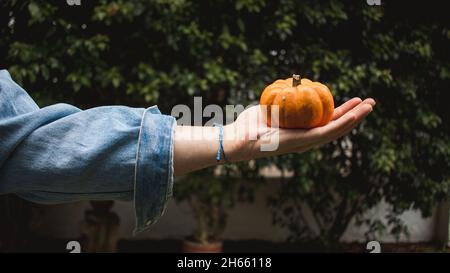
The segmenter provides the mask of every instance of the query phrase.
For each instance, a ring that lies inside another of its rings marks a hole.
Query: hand
[[[353,98],[334,110],[333,121],[324,126],[307,130],[297,129],[284,129],[267,127],[264,115],[260,106],[254,106],[241,113],[235,122],[223,127],[223,144],[229,163],[282,154],[305,151],[313,147],[319,146],[332,141],[348,133],[364,119],[372,110],[375,104],[374,99],[367,99],[363,102],[358,98]],[[217,127],[203,126],[176,126],[174,134],[174,174],[178,176],[200,169],[218,164],[215,157],[219,147]],[[269,140],[276,149],[266,151],[261,148],[267,147]],[[193,136],[209,136],[205,138],[197,138]]]
[[[247,109],[241,113],[235,122],[224,127],[224,148],[228,153],[228,159],[233,162],[241,161],[270,156],[296,152],[303,152],[307,150],[330,142],[347,134],[361,122],[373,109],[375,105],[375,101],[370,98],[363,101],[359,98],[353,98],[335,109],[333,117],[331,122],[324,126],[306,130],[302,129],[291,129],[271,128],[266,125],[265,117],[259,105]],[[270,139],[277,140],[276,136],[278,136],[278,148],[272,151],[262,151],[261,148],[265,143],[267,145]]]

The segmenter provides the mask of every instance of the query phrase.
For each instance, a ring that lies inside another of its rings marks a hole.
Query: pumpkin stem
[[[293,87],[295,87],[299,84],[301,79],[300,75],[294,74],[293,75]]]

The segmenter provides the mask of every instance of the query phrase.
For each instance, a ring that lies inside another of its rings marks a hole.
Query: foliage
[[[447,196],[450,183],[450,157],[449,116],[445,100],[449,85],[450,71],[448,53],[450,33],[444,8],[382,0],[382,6],[368,6],[365,1],[355,1],[236,0],[199,1],[187,0],[81,1],[81,6],[69,6],[63,1],[5,1],[0,11],[0,65],[8,68],[15,78],[43,105],[63,100],[84,107],[117,103],[135,106],[159,105],[166,113],[177,103],[192,103],[192,95],[202,96],[204,104],[246,103],[255,101],[265,85],[280,77],[287,77],[294,72],[328,84],[338,104],[353,96],[374,97],[377,102],[376,110],[353,134],[325,147],[299,155],[289,155],[257,161],[257,167],[246,171],[256,174],[261,166],[275,163],[280,169],[294,171],[294,176],[283,181],[279,193],[274,194],[269,203],[273,210],[275,223],[290,229],[293,239],[315,238],[324,243],[337,242],[351,220],[369,226],[371,232],[386,230],[399,236],[407,230],[397,216],[411,207],[429,216],[435,203]],[[388,223],[377,219],[363,219],[363,213],[383,199],[392,206]],[[316,221],[312,223],[304,215],[311,211]]]

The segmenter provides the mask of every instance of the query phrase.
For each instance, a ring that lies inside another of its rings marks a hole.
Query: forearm
[[[222,156],[221,161],[217,162],[216,157],[219,147],[219,127],[203,126],[176,126],[174,134],[174,172],[175,176],[182,175],[197,170],[226,162]],[[233,161],[235,154],[233,141],[225,137],[232,125],[223,126],[223,145],[228,161]]]

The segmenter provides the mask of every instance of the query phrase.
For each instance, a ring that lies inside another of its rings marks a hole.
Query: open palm
[[[332,120],[326,125],[310,129],[292,129],[272,128],[267,126],[265,115],[259,105],[251,107],[242,112],[234,123],[227,127],[225,131],[229,139],[233,138],[229,145],[235,145],[232,150],[239,150],[240,157],[235,159],[231,158],[234,161],[248,160],[254,158],[297,152],[303,152],[311,148],[325,144],[334,140],[348,133],[360,123],[372,110],[375,105],[375,101],[370,98],[363,101],[359,98],[353,98],[335,109]]]

